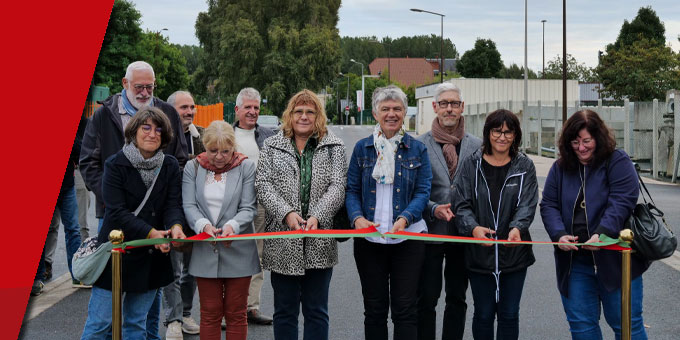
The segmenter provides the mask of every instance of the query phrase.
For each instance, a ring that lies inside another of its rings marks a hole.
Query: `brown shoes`
[[[247,315],[248,322],[260,325],[270,325],[273,323],[273,319],[270,317],[262,314],[259,310],[253,309],[252,310],[248,310]]]

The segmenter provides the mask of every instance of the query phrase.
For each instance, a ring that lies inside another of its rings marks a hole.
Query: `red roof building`
[[[435,82],[435,70],[439,68],[439,63],[430,63],[424,58],[389,58],[390,80],[401,84],[407,86],[413,85],[418,86]],[[388,58],[375,58],[369,65],[369,71],[371,75],[378,75],[379,72],[387,71],[388,67]]]

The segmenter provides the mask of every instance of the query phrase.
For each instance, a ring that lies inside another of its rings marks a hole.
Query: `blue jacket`
[[[406,218],[408,226],[420,220],[430,197],[432,174],[431,166],[425,145],[409,135],[405,134],[396,153],[395,164],[395,177],[393,188],[393,210],[394,222],[400,217]],[[347,185],[345,202],[349,218],[352,223],[361,216],[373,222],[376,204],[376,181],[371,177],[377,157],[372,135],[357,142],[354,148],[349,165],[347,176]]]
[[[608,161],[594,166],[585,166],[585,195],[587,222],[589,233],[604,234],[613,238],[618,238],[626,220],[632,212],[638,200],[639,190],[637,175],[629,156],[622,150],[615,150]],[[581,183],[580,171],[566,171],[555,161],[547,177],[540,206],[543,223],[552,241],[558,241],[561,236],[573,235],[572,216]],[[621,257],[618,252],[603,250],[593,252],[598,280],[610,291],[621,288]],[[561,250],[555,246],[555,258],[558,287],[562,295],[567,296],[569,277],[573,252]],[[633,279],[641,274],[648,268],[648,263],[634,256],[632,260],[632,273]]]

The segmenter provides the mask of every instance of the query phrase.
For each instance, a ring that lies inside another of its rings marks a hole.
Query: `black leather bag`
[[[657,208],[650,194],[638,173],[638,178],[644,203],[638,203],[633,212],[627,221],[625,227],[631,229],[634,235],[632,246],[638,256],[648,261],[652,261],[670,257],[674,252],[677,247],[677,240],[673,232],[666,223],[663,212]],[[645,196],[645,192],[649,199],[649,203]]]

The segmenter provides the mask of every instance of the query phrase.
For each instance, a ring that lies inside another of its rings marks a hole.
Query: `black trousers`
[[[424,242],[407,240],[398,244],[382,244],[374,243],[358,238],[354,238],[354,255],[361,283],[365,309],[364,314],[365,340],[388,340],[387,322],[388,310],[391,310],[391,318],[394,325],[394,340],[410,340],[417,339],[417,301],[418,285],[424,254]]]
[[[464,261],[464,244],[442,243],[444,244],[425,244],[425,257],[420,278],[418,305],[418,340],[434,340],[436,333],[436,313],[435,309],[442,291],[442,270],[445,286],[445,306],[443,319],[442,340],[463,339],[465,326],[467,305],[466,300],[466,291],[468,287],[468,277]]]

